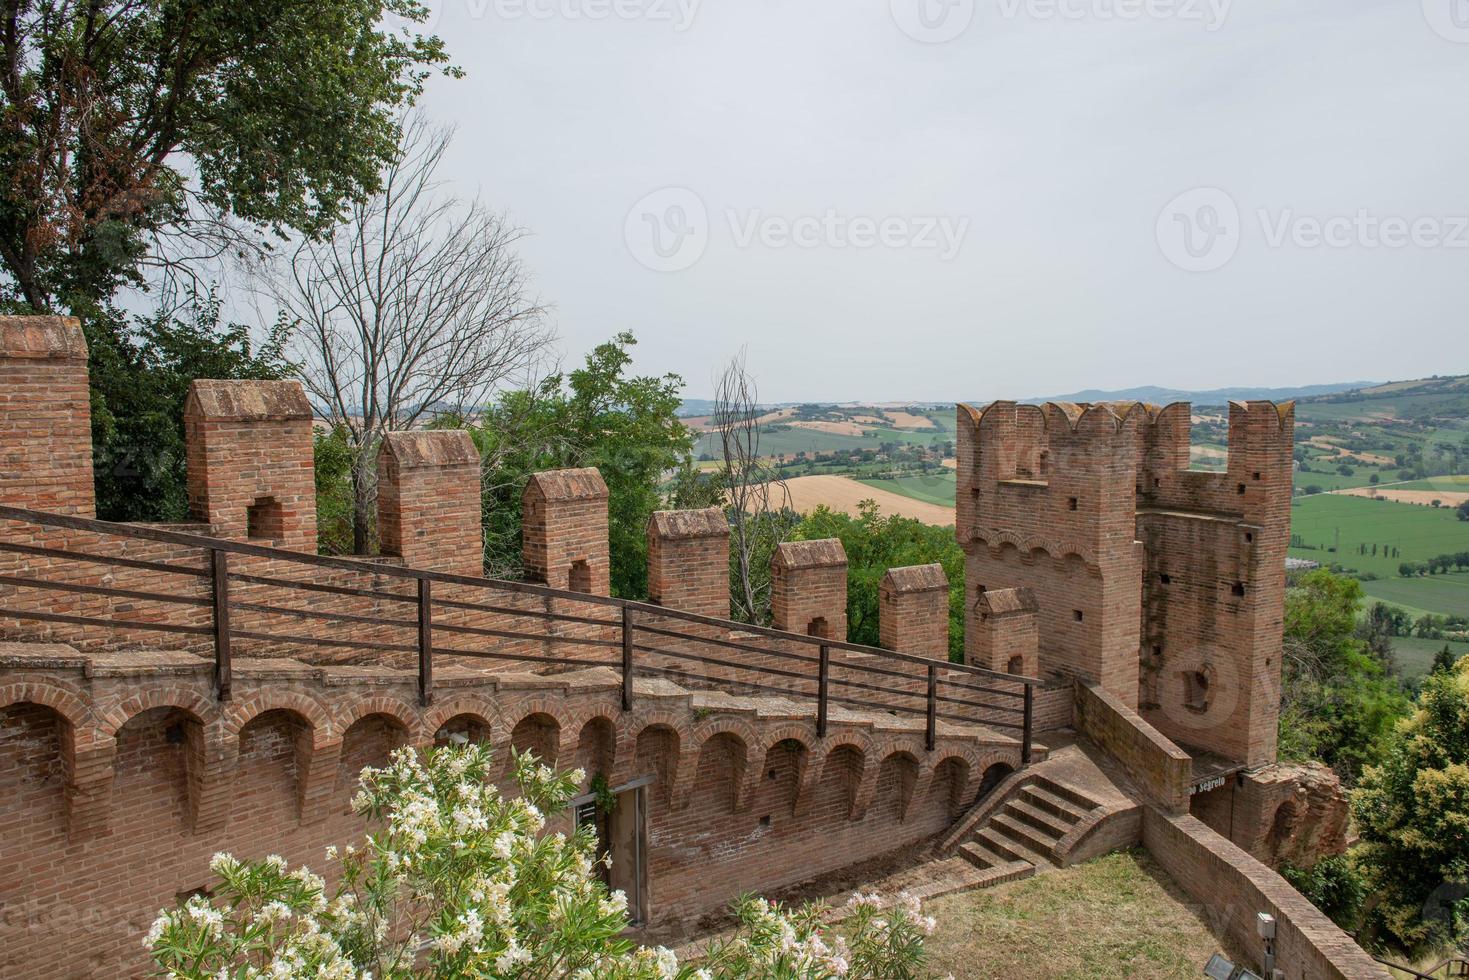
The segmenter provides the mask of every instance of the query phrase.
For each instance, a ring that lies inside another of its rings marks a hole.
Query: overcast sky
[[[1464,312],[1469,291],[1469,0],[559,0],[430,0],[438,32],[468,77],[433,82],[425,103],[430,116],[459,126],[447,171],[458,189],[507,210],[534,235],[523,247],[570,361],[621,329],[637,333],[639,370],[683,374],[689,397],[707,397],[718,364],[744,346],[765,400],[941,400],[1046,395],[1084,388],[1277,386],[1469,372]]]

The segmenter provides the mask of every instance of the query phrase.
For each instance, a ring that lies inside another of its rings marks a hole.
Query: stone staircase
[[[983,873],[986,886],[1031,876],[1039,869],[1065,864],[1064,843],[1074,838],[1077,831],[1086,829],[1101,804],[1072,789],[1043,777],[1035,777],[1021,783],[995,807],[968,839],[959,845],[958,853]]]

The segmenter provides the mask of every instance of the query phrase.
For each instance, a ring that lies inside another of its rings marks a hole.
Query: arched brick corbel
[[[202,724],[189,725],[188,761],[190,825],[194,834],[217,831],[227,824],[235,793],[234,773],[238,757],[238,738],[228,734],[223,723]]]
[[[859,821],[864,819],[876,795],[880,762],[870,751],[864,758],[860,780],[849,809],[848,820]]]
[[[300,753],[305,759],[298,757],[297,778],[298,801],[301,824],[308,825],[319,823],[331,815],[342,748],[341,737],[332,736],[315,740]]]
[[[68,835],[72,843],[103,836],[108,831],[112,804],[112,788],[115,771],[116,739],[93,729],[82,730],[73,727],[71,744],[64,746],[65,786]]]

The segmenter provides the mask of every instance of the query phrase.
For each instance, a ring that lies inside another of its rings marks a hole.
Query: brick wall
[[[1188,812],[1192,775],[1192,761],[1189,755],[1162,735],[1113,695],[1098,685],[1078,681],[1076,687],[1075,725],[1078,732],[1119,762],[1130,777],[1149,798],[1172,813]]]
[[[941,564],[888,569],[879,585],[879,622],[880,644],[885,649],[947,662],[949,657],[949,614],[950,588]]]
[[[523,495],[523,563],[528,578],[551,587],[602,595],[610,595],[610,562],[608,550],[608,490],[596,469],[545,471],[532,476]]]
[[[781,630],[845,641],[847,636],[847,559],[840,539],[785,542],[778,546],[771,563],[772,579],[771,604],[774,628]]]
[[[382,553],[399,558],[410,567],[455,574],[477,576],[484,574],[480,457],[467,431],[431,431],[427,432],[391,432],[384,437],[378,460],[378,526]]]
[[[95,516],[95,502],[86,343],[78,319],[61,317],[0,317],[0,504],[87,517]],[[102,465],[118,465],[137,461],[103,460]]]
[[[347,807],[358,770],[401,744],[427,745],[455,730],[488,737],[495,747],[532,747],[563,767],[583,763],[617,787],[650,775],[650,899],[653,924],[695,920],[748,890],[780,887],[832,868],[884,855],[934,835],[975,798],[983,772],[994,764],[1018,765],[1018,750],[974,731],[945,733],[934,752],[925,751],[921,731],[901,731],[853,716],[834,721],[826,739],[814,736],[814,714],[759,719],[747,705],[711,702],[664,684],[642,688],[632,711],[623,712],[616,676],[601,671],[499,679],[466,671],[443,671],[435,706],[416,705],[413,674],[389,669],[316,668],[245,659],[236,663],[236,700],[222,705],[211,698],[209,663],[183,653],[80,654],[67,648],[4,643],[0,648],[0,836],[24,846],[6,848],[0,890],[0,976],[127,977],[145,969],[141,938],[159,907],[171,905],[180,893],[209,885],[208,858],[219,849],[255,858],[272,852],[322,871],[324,846],[349,842],[364,829]]]
[[[235,539],[251,538],[295,550],[316,552],[316,512],[311,409],[300,383],[285,381],[227,381],[198,380],[192,384],[185,406],[185,434],[190,511],[195,519],[211,526],[218,536]]]
[[[1190,812],[1208,826],[1272,868],[1287,862],[1298,867],[1309,867],[1326,856],[1345,852],[1350,812],[1346,793],[1334,772],[1320,763],[1276,764],[1230,777],[1224,786],[1194,796]]]
[[[653,514],[647,527],[649,600],[657,605],[726,620],[730,614],[729,525],[723,509],[716,507],[704,510],[659,512]]]
[[[1039,606],[1032,590],[1023,589],[989,589],[980,593],[969,603],[966,618],[966,662],[976,667],[1034,677],[1039,675],[1037,614]]]
[[[1263,950],[1256,931],[1256,914],[1266,912],[1277,919],[1276,964],[1288,980],[1386,980],[1390,975],[1341,930],[1276,873],[1190,815],[1170,816],[1150,807],[1143,814],[1143,843],[1169,876],[1204,907],[1215,928],[1226,933],[1240,949]],[[1259,961],[1251,965],[1259,972]]]

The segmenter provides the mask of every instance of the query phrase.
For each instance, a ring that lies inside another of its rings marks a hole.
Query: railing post
[[[930,753],[936,748],[937,726],[937,663],[931,663],[927,669],[927,706],[926,729],[926,748]]]
[[[634,677],[633,654],[633,636],[634,626],[632,610],[627,606],[622,606],[622,706],[624,711],[631,710],[633,703],[633,681]]]
[[[830,648],[824,644],[819,649],[818,701],[817,710],[817,738],[826,738],[828,723],[829,676],[830,670]]]
[[[433,700],[432,651],[432,595],[431,580],[420,577],[417,581],[418,587],[418,636],[419,658],[419,696],[421,705],[425,707],[431,705]]]
[[[212,585],[212,613],[215,653],[215,684],[219,701],[231,701],[232,675],[228,567],[228,553],[214,548],[209,548]]]
[[[1022,753],[1022,765],[1030,765],[1032,756],[1033,701],[1033,686],[1027,683],[1024,687],[1024,707]]]

